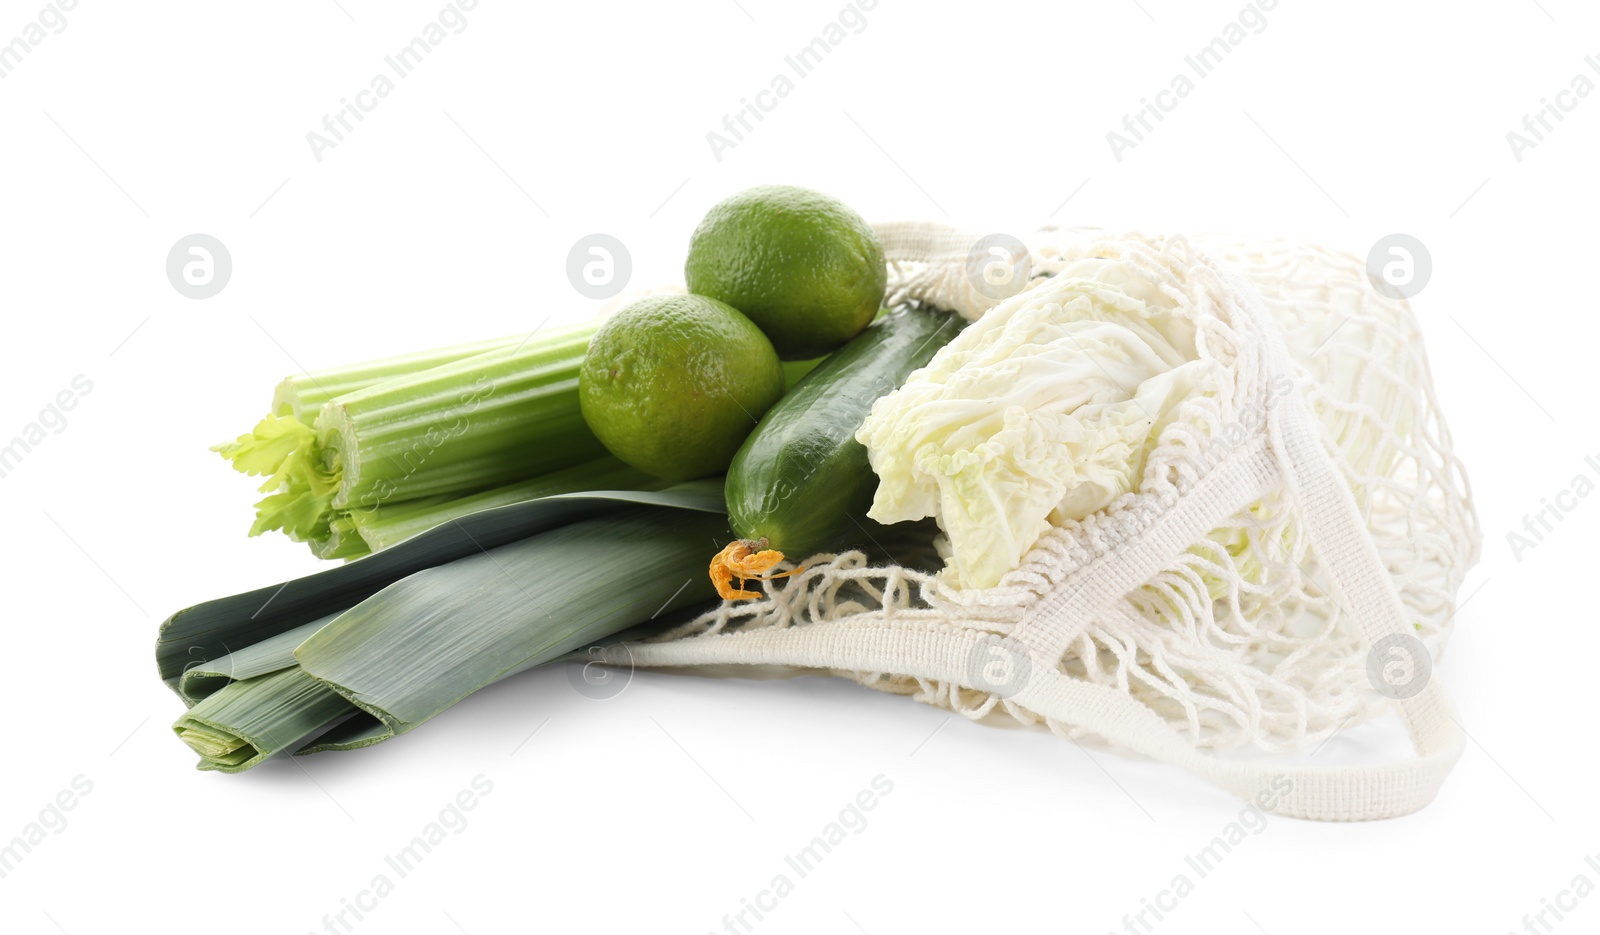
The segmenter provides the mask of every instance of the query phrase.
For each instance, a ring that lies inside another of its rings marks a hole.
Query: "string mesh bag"
[[[829,672],[973,718],[1008,717],[1073,738],[1088,736],[1180,766],[1278,814],[1322,820],[1368,820],[1411,813],[1432,800],[1463,749],[1463,738],[1433,665],[1449,633],[1463,577],[1477,558],[1480,535],[1467,481],[1437,404],[1417,322],[1404,299],[1379,290],[1355,257],[1303,243],[1044,228],[1002,254],[1020,291],[1000,297],[973,265],[995,250],[984,239],[941,225],[906,223],[878,227],[890,270],[890,301],[913,299],[977,320],[986,314],[1023,314],[1063,302],[1067,270],[1088,257],[1119,262],[1188,326],[1208,390],[1177,402],[1144,455],[1136,484],[1086,516],[1052,516],[1047,529],[994,586],[971,587],[943,573],[872,562],[860,551],[804,557],[798,575],[766,582],[763,599],[723,604],[659,637],[607,647],[600,661],[645,666],[760,664]],[[1414,755],[1373,765],[1308,765],[1304,756],[1337,732],[1390,711],[1399,714]]]

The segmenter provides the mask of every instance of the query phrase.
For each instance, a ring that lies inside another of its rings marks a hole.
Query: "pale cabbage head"
[[[1145,458],[1181,401],[1212,390],[1211,368],[1197,359],[1193,325],[1173,314],[1174,303],[1122,264],[1108,259],[1085,259],[986,312],[895,391],[878,400],[858,434],[880,482],[869,516],[885,524],[934,516],[946,536],[944,581],[956,587],[992,587],[1014,568],[1052,524],[1087,517],[1138,486]]]

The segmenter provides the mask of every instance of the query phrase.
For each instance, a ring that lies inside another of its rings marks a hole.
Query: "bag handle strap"
[[[1053,669],[1066,644],[1102,607],[1082,604],[1086,591],[1055,592],[1049,615],[1029,618],[1008,651],[1028,650],[1029,684],[1009,699],[1051,720],[1080,727],[1111,742],[1196,773],[1267,810],[1296,817],[1336,821],[1381,819],[1415,812],[1433,800],[1464,750],[1465,738],[1454,718],[1442,681],[1432,675],[1425,647],[1413,635],[1409,618],[1349,488],[1321,443],[1318,429],[1298,392],[1279,400],[1268,417],[1268,443],[1275,466],[1305,515],[1307,534],[1340,599],[1374,656],[1390,648],[1411,656],[1413,673],[1424,672],[1413,685],[1388,686],[1417,756],[1396,763],[1337,767],[1288,766],[1224,760],[1195,748],[1149,707],[1117,689],[1069,677]],[[1218,492],[1247,490],[1259,467],[1247,456],[1219,466],[1210,476]],[[1220,509],[1187,497],[1169,516],[1175,529],[1191,526]],[[972,666],[954,680],[973,688]],[[1135,557],[1118,552],[1119,561]]]
[[[1032,661],[1025,682],[1016,692],[1000,691],[1009,700],[1050,721],[1077,727],[1144,756],[1189,770],[1267,811],[1296,818],[1343,821],[1383,819],[1415,812],[1432,801],[1462,751],[1462,737],[1410,760],[1367,766],[1284,766],[1222,759],[1192,746],[1152,709],[1115,688],[1074,678]],[[974,685],[982,660],[993,658],[1000,639],[976,627],[938,621],[885,619],[879,614],[864,614],[839,620],[694,637],[663,643],[620,643],[595,649],[595,661],[624,666],[772,665],[844,672],[889,673],[995,691],[994,685]]]
[[[1350,490],[1321,443],[1319,431],[1299,393],[1291,393],[1277,403],[1268,417],[1269,439],[1278,468],[1295,501],[1305,513],[1307,535],[1343,605],[1358,627],[1372,658],[1390,648],[1411,656],[1414,683],[1402,686],[1374,685],[1394,700],[1412,742],[1415,758],[1377,765],[1322,767],[1233,762],[1206,754],[1187,743],[1153,710],[1119,690],[1052,673],[1058,677],[1035,680],[1013,700],[1044,716],[1077,726],[1148,756],[1189,769],[1269,811],[1304,818],[1341,821],[1389,818],[1417,811],[1433,800],[1464,750],[1465,737],[1455,719],[1443,682],[1432,675],[1425,647],[1415,638],[1410,620]],[[1287,361],[1280,344],[1273,357]]]

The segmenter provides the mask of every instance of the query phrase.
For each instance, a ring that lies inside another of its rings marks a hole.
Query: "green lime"
[[[761,416],[784,394],[784,369],[770,341],[751,320],[727,304],[700,295],[655,295],[636,300],[613,315],[592,337],[578,375],[581,411],[591,430],[612,454],[638,469],[668,480],[681,481],[722,473]]]
[[[769,185],[748,189],[712,207],[692,235],[685,268],[688,291],[720,300],[742,311],[764,331],[784,360],[802,360],[832,352],[864,329],[878,311],[884,297],[887,275],[882,248],[869,224],[843,203],[825,194],[798,187]]]

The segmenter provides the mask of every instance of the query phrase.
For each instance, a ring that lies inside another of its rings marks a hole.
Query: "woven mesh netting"
[[[1477,556],[1480,535],[1466,480],[1437,405],[1418,324],[1406,302],[1378,293],[1360,260],[1338,252],[1289,241],[1254,242],[1232,237],[1156,238],[1045,229],[1029,245],[1030,286],[1008,302],[1049,301],[1060,270],[1084,256],[1115,258],[1139,271],[1195,323],[1198,355],[1227,376],[1213,395],[1185,402],[1146,460],[1140,487],[1094,515],[1054,526],[998,587],[980,590],[955,589],[917,563],[873,565],[862,551],[809,557],[800,575],[768,583],[765,599],[721,606],[661,637],[668,641],[768,627],[817,626],[869,620],[971,628],[1008,636],[1034,600],[1094,556],[1136,536],[1155,514],[1186,493],[1231,446],[1259,431],[1264,409],[1282,394],[1298,391],[1318,417],[1326,445],[1353,492],[1420,639],[1437,656],[1449,631],[1462,578]],[[1304,531],[1303,516],[1281,484],[1197,541],[1169,565],[1088,621],[1057,662],[1066,675],[1114,687],[1150,706],[1197,747],[1283,752],[1304,749],[1388,704],[1367,684],[1365,643],[1336,598]],[[964,248],[896,250],[889,236],[890,293],[977,316],[994,301],[974,292]],[[1218,268],[1239,272],[1258,290],[1287,342],[1293,373],[1267,373],[1236,331],[1237,308],[1219,300]],[[886,672],[846,672],[868,687],[905,694],[977,719],[998,712],[1032,724],[1041,718],[1005,697],[949,683]],[[1072,736],[1073,725],[1050,723],[1051,729]]]

